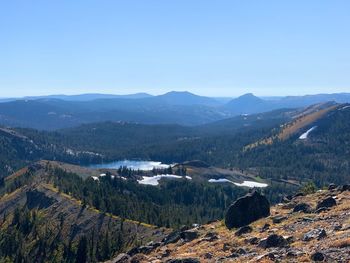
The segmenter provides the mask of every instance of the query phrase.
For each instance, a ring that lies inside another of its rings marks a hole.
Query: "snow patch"
[[[221,179],[209,179],[208,182],[213,183],[233,183],[233,182],[229,180],[224,178],[219,178]]]
[[[269,185],[265,183],[261,183],[252,181],[243,181],[243,183],[236,183],[232,181],[225,178],[222,178],[218,179],[209,179],[208,182],[213,183],[231,183],[237,186],[244,187],[255,188],[253,187],[263,188],[268,186]]]
[[[182,176],[170,174],[164,174],[162,175],[158,175],[150,177],[148,176],[143,176],[143,179],[138,181],[139,184],[150,185],[156,186],[159,185],[159,181],[162,177],[163,178],[180,179],[184,177]],[[184,178],[191,180],[192,180],[192,178],[188,176],[187,176]]]
[[[315,126],[311,128],[304,133],[298,138],[302,140],[309,138],[308,137],[309,133],[313,131],[313,130],[317,128],[317,126]]]
[[[345,106],[338,110],[344,110],[348,108],[350,108],[350,105],[346,105],[348,106]]]
[[[233,183],[237,186],[246,187],[252,188],[256,187],[259,188],[263,188],[269,186],[267,185],[269,184],[256,182],[252,181],[243,181],[243,183]]]

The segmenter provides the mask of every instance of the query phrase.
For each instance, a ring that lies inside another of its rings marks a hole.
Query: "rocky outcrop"
[[[155,262],[254,262],[350,262],[350,225],[349,221],[350,207],[350,191],[344,191],[339,187],[332,186],[330,190],[322,190],[313,194],[301,195],[289,201],[293,206],[287,209],[281,203],[270,208],[271,216],[262,218],[239,228],[233,232],[222,226],[222,222],[217,221],[191,229],[187,228],[182,228],[165,239],[178,241],[166,244],[162,242],[160,246],[154,249],[149,253],[143,255],[142,263]],[[331,196],[337,202],[337,209],[327,208],[321,213],[314,213],[317,204],[326,200]],[[190,238],[185,238],[188,232],[197,232]],[[303,214],[304,210],[311,214]]]
[[[254,192],[247,194],[247,195],[236,200],[228,209],[225,216],[225,223],[226,227],[230,229],[244,226],[249,224],[261,218],[266,217],[270,215],[270,204],[266,197],[262,195],[256,191],[252,191]]]

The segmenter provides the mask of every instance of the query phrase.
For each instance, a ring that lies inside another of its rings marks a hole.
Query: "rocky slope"
[[[174,232],[160,243],[138,249],[134,249],[127,254],[122,254],[110,262],[224,262],[311,262],[315,261],[332,262],[350,262],[350,186],[346,185],[339,188],[331,184],[328,190],[320,190],[310,195],[297,194],[292,197],[286,197],[284,202],[270,208],[270,215],[241,228],[228,230],[223,221],[219,221],[189,229],[184,228],[180,231]]]

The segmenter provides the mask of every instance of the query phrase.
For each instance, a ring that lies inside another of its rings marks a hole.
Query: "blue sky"
[[[105,93],[122,94],[140,92],[158,94],[173,90],[186,90],[199,94],[213,96],[235,96],[251,91],[258,95],[290,95],[339,92],[350,92],[350,1],[326,0],[255,1],[155,0],[94,1],[86,0],[18,1],[0,1],[0,97],[51,94]]]

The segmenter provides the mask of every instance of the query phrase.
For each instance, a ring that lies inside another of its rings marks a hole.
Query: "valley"
[[[81,252],[82,247],[90,252],[87,256],[91,262],[105,261],[134,247],[146,246],[150,242],[162,241],[171,231],[197,224],[201,225],[224,218],[227,207],[238,198],[255,189],[264,194],[272,204],[278,204],[288,196],[306,187],[321,188],[331,183],[341,184],[348,182],[349,166],[349,128],[350,109],[348,105],[328,102],[295,109],[280,109],[262,113],[246,114],[210,123],[192,126],[184,126],[177,124],[145,124],[130,122],[100,122],[50,131],[21,128],[1,127],[0,132],[1,145],[0,150],[1,158],[0,215],[3,219],[0,228],[3,235],[0,240],[5,240],[11,247],[0,247],[0,258],[20,259],[31,261],[36,258],[45,263],[51,257],[56,262],[72,262]],[[16,246],[26,239],[31,246]],[[46,220],[50,220],[50,226],[42,225]],[[45,239],[47,243],[43,244],[38,241]]]

